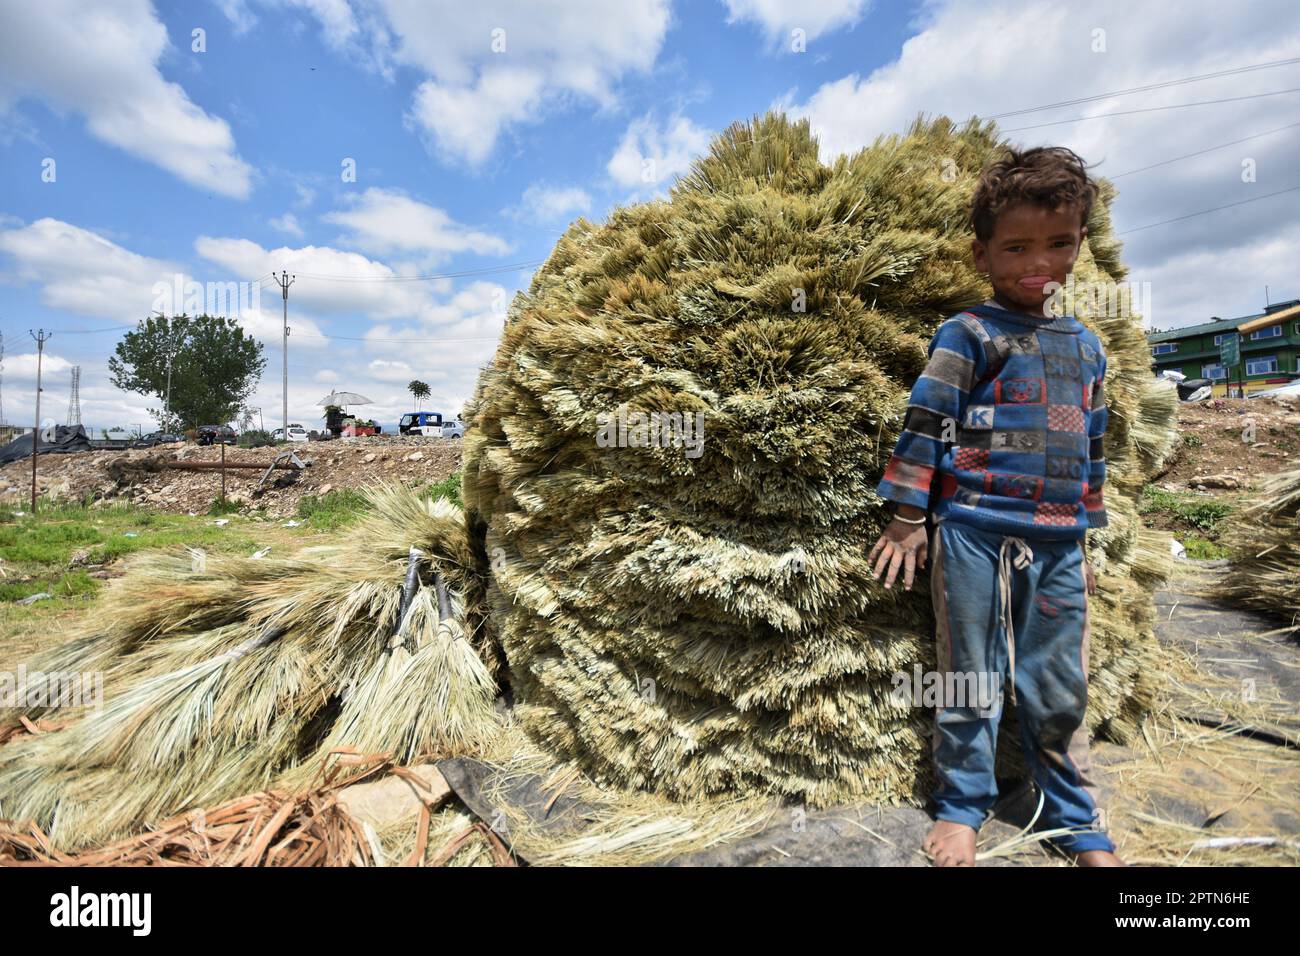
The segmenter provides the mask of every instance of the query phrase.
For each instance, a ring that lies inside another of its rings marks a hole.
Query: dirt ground
[[[226,448],[226,462],[270,463],[278,452],[290,450],[312,465],[298,473],[274,471],[263,493],[256,493],[263,470],[227,469],[226,498],[250,511],[261,506],[270,517],[292,516],[304,495],[322,496],[333,490],[356,489],[381,479],[421,485],[443,480],[460,467],[462,442],[458,439],[374,436],[253,449]],[[38,492],[62,499],[133,503],[155,510],[179,513],[205,513],[220,493],[221,480],[219,471],[135,470],[148,462],[175,459],[214,462],[222,458],[219,446],[165,445],[153,450],[97,451],[42,456],[38,459]],[[18,504],[30,494],[31,458],[0,467],[0,504]],[[270,487],[280,478],[285,487]]]
[[[1179,437],[1165,473],[1155,479],[1155,483],[1166,490],[1203,490],[1215,497],[1226,497],[1229,492],[1252,488],[1262,476],[1285,469],[1288,461],[1300,457],[1300,402],[1283,403],[1267,399],[1216,399],[1205,402],[1181,404],[1178,416]],[[1238,480],[1239,488],[1226,488],[1217,483],[1197,483],[1192,479],[1206,476],[1229,476]]]

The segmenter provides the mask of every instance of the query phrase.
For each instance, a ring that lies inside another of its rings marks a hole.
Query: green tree
[[[408,391],[410,391],[415,399],[417,404],[417,410],[421,409],[421,401],[430,394],[430,387],[425,383],[419,380],[413,380],[408,385]]]
[[[150,316],[122,338],[108,364],[112,383],[116,388],[156,397],[164,408],[149,410],[164,430],[177,431],[204,424],[221,424],[230,421],[255,389],[265,364],[261,343],[250,337],[234,319],[206,315],[182,316]],[[170,400],[168,396],[168,369],[170,356]]]

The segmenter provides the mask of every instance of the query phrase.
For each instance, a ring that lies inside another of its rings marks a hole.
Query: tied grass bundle
[[[462,510],[444,499],[429,500],[401,487],[381,486],[367,493],[367,517],[337,543],[305,549],[290,559],[213,557],[196,573],[187,554],[144,556],[95,609],[98,626],[29,665],[29,671],[104,672],[104,708],[54,732],[16,738],[0,749],[0,817],[33,822],[62,848],[98,843],[192,808],[208,806],[272,786],[307,788],[332,754],[340,749],[389,755],[395,762],[475,752],[497,728],[491,658],[480,656],[481,636],[464,627],[471,562]]]
[[[914,797],[926,761],[929,713],[891,699],[893,673],[934,668],[933,623],[925,583],[912,595],[886,589],[872,578],[865,556],[888,518],[874,491],[901,428],[910,388],[926,363],[926,344],[941,321],[991,292],[970,259],[966,215],[977,174],[1000,147],[993,124],[930,121],[824,165],[807,122],[772,114],[727,129],[664,200],[618,209],[602,224],[576,219],[511,308],[500,346],[468,406],[463,485],[473,548],[482,565],[489,625],[505,656],[520,723],[541,744],[604,782],[686,798],[724,791],[778,792],[815,803]],[[1102,591],[1093,604],[1089,728],[1122,739],[1133,732],[1154,695],[1150,590],[1159,575],[1137,518],[1136,499],[1145,476],[1173,439],[1174,403],[1150,383],[1149,356],[1138,315],[1103,315],[1084,297],[1065,305],[1101,336],[1109,356],[1109,526],[1090,535]],[[1076,283],[1118,283],[1125,275],[1108,216],[1113,189],[1103,182],[1075,273]],[[665,442],[663,422],[692,421],[703,418],[703,449],[671,431]]]
[[[1271,475],[1261,482],[1250,505],[1226,537],[1225,542],[1233,552],[1231,568],[1216,587],[1218,595],[1239,605],[1279,616],[1285,621],[1283,630],[1300,636],[1300,460],[1295,460],[1288,470]]]

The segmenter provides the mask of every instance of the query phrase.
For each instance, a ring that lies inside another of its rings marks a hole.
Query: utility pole
[[[282,408],[283,416],[283,430],[282,434],[287,440],[288,432],[288,409],[287,387],[288,377],[287,354],[289,330],[287,322],[287,310],[288,290],[296,278],[287,273],[287,269],[282,271],[278,277],[273,271],[272,275],[282,291],[283,307],[283,337],[282,341],[283,371],[283,404]]]
[[[37,509],[37,461],[39,445],[40,419],[40,403],[43,349],[44,343],[53,335],[42,329],[35,331],[29,330],[29,334],[34,338],[38,346],[38,363],[35,406],[35,419],[33,433],[31,494],[31,511],[34,516]]]
[[[166,386],[164,402],[164,422],[160,423],[160,427],[164,429],[170,428],[170,397],[173,359],[178,347],[176,340],[175,317],[169,317],[161,312],[154,312],[167,322]]]

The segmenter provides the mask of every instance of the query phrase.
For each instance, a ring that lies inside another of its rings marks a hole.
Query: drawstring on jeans
[[[1011,586],[1011,568],[1023,569],[1029,566],[1033,559],[1033,553],[1029,546],[1021,537],[1005,536],[999,554],[998,580],[1000,604],[1000,613],[1007,640],[1011,686],[1011,701],[1014,705],[1016,701],[1015,687],[1015,653],[1014,634],[1012,620],[1013,616]],[[1017,552],[1013,559],[1010,553],[1009,546],[1015,544]]]

